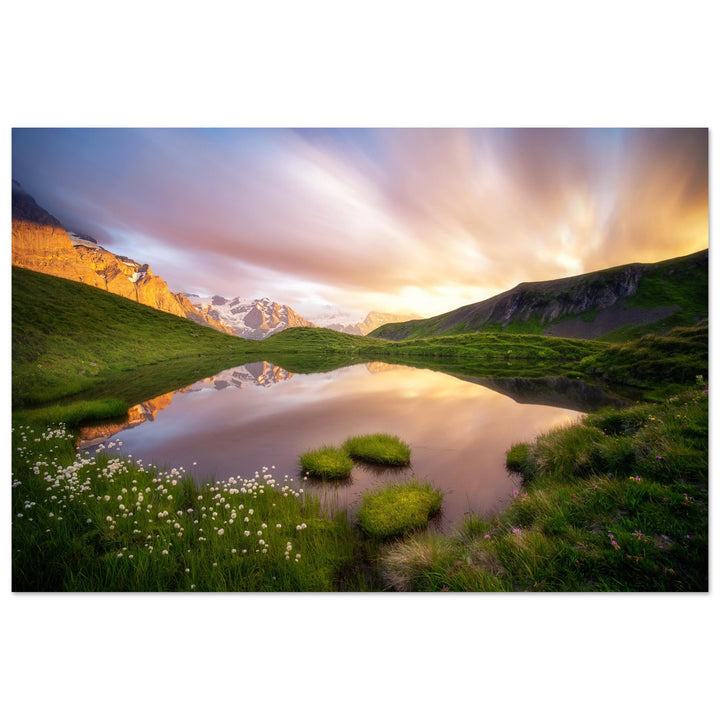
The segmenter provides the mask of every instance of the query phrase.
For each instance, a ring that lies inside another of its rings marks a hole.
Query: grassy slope
[[[661,333],[678,326],[689,326],[708,317],[708,278],[707,263],[700,260],[702,252],[685,257],[672,259],[647,266],[638,286],[638,292],[621,304],[629,308],[640,308],[648,310],[659,308],[674,308],[673,312],[663,320],[645,325],[626,325],[599,336],[601,340],[615,342],[636,338],[647,333]],[[389,323],[373,331],[370,336],[377,338],[398,339],[419,339],[479,332],[522,334],[543,334],[548,327],[577,318],[591,324],[598,314],[598,310],[589,310],[582,313],[565,315],[548,324],[535,317],[524,320],[511,320],[507,325],[486,322],[481,328],[469,326],[468,321],[459,321],[441,330],[444,324],[471,306],[467,306],[431,318],[400,323]],[[618,269],[613,268],[577,277],[578,287],[601,287],[614,279]],[[523,292],[530,292],[539,298],[550,301],[557,295],[562,295],[563,291],[554,289],[552,281],[530,289],[524,287]],[[558,281],[565,288],[566,280]]]
[[[138,385],[135,371],[143,367],[143,375],[164,362],[162,374],[170,373],[173,381],[187,382],[243,361],[259,346],[255,342],[233,337],[86,285],[27,270],[12,267],[12,327],[13,403],[15,407],[49,401],[90,390],[132,400],[148,386],[142,382]]]
[[[650,309],[664,306],[677,308],[674,313],[660,321],[641,327],[627,326],[605,334],[601,338],[606,341],[619,342],[636,338],[643,334],[654,333],[664,333],[675,327],[690,326],[708,317],[708,272],[700,272],[680,258],[659,263],[655,269],[643,276],[638,287],[638,292],[627,301],[627,307]]]
[[[178,469],[164,470],[107,454],[76,453],[73,435],[64,428],[44,429],[17,425],[13,430],[12,586],[14,591],[320,591],[373,589],[360,571],[358,534],[342,512],[331,518],[321,509],[319,501],[268,475],[199,487]]]

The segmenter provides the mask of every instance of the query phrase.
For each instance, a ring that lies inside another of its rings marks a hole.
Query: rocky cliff
[[[12,264],[21,267],[88,284],[152,307],[228,333],[232,331],[225,324],[198,309],[182,294],[171,292],[163,279],[153,274],[149,266],[109,252],[87,236],[68,232],[58,220],[38,205],[35,200],[14,180],[12,190]]]

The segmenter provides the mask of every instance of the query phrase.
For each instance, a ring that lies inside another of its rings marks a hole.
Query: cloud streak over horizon
[[[524,281],[552,279],[631,262],[652,262],[704,249],[708,244],[708,133],[705,129],[611,130],[340,129],[336,130],[231,129],[14,129],[13,134],[13,178],[69,228],[89,233],[110,250],[147,263],[175,290],[249,297],[266,295],[306,313],[325,304],[337,304],[362,314],[372,309],[433,315],[491,296]]]

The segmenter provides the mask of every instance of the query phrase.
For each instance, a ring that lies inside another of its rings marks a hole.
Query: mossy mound
[[[397,466],[407,466],[410,461],[410,449],[408,445],[395,436],[387,434],[377,433],[359,436],[354,436],[345,441],[342,448],[353,460],[370,464]]]
[[[439,512],[442,501],[442,493],[426,483],[422,484],[416,480],[411,482],[388,485],[377,490],[365,493],[357,518],[358,524],[367,535],[381,539],[385,539],[400,536],[412,531],[426,527],[431,516]]]
[[[309,451],[300,456],[299,461],[302,472],[312,478],[328,481],[345,479],[349,477],[353,466],[353,461],[345,451],[331,446],[324,446],[318,449]]]

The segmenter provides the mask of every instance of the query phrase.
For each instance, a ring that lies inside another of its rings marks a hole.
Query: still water
[[[248,478],[266,466],[278,480],[288,476],[330,505],[347,506],[353,513],[364,490],[386,482],[414,475],[444,491],[443,513],[436,523],[442,530],[452,527],[469,511],[486,514],[502,510],[510,501],[519,479],[505,470],[505,451],[514,443],[528,440],[552,427],[570,423],[606,399],[596,390],[570,381],[486,380],[451,376],[438,372],[380,363],[361,364],[326,373],[294,375],[268,363],[259,362],[231,369],[181,390],[163,395],[133,408],[128,425],[86,429],[80,443],[85,449],[109,438],[122,441],[121,452],[147,464],[183,468],[201,481],[211,478],[222,481],[230,476]],[[394,433],[410,445],[412,468],[382,473],[356,465],[348,484],[322,484],[301,479],[297,461],[301,453],[325,444],[340,445],[348,436],[376,432]]]

